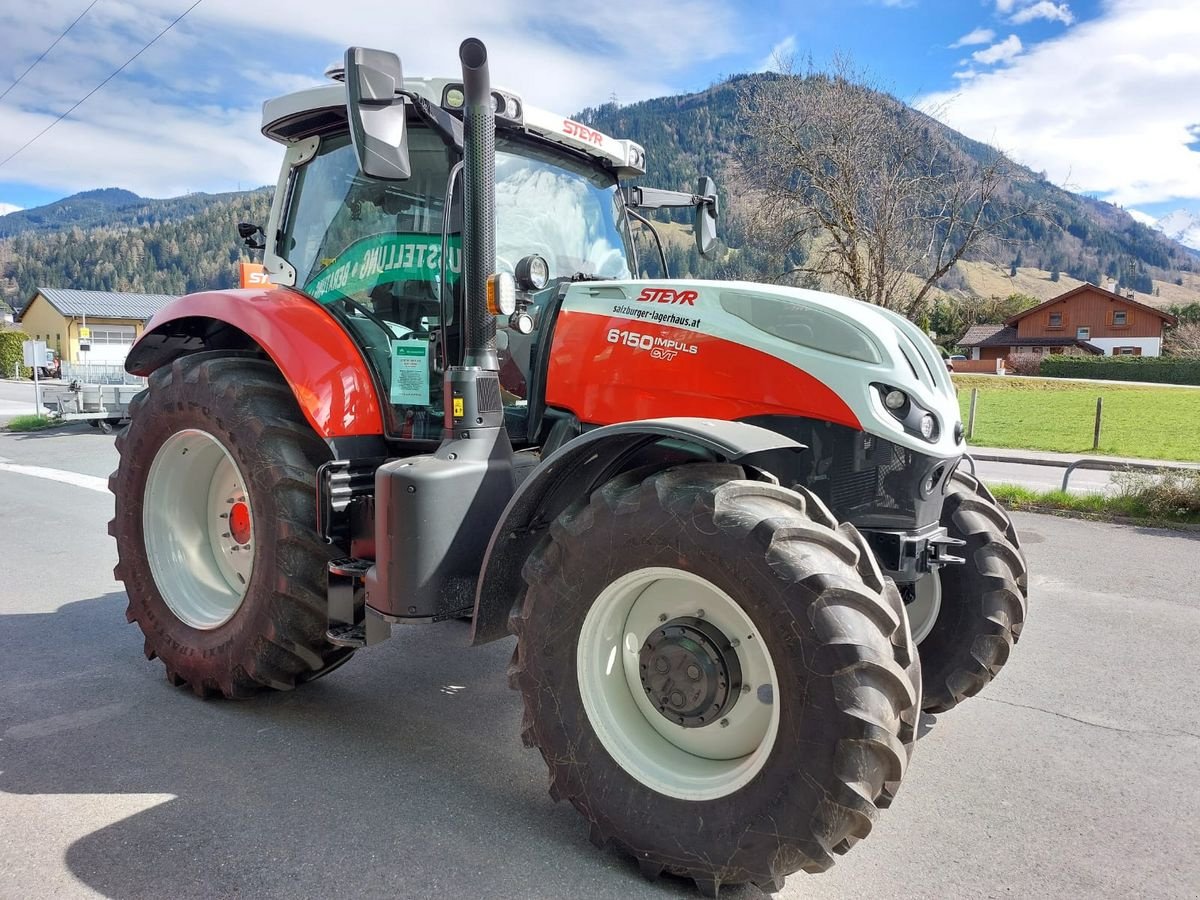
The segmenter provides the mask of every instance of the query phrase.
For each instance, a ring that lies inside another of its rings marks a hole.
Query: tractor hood
[[[643,351],[658,373],[677,373],[676,387],[717,397],[737,396],[750,403],[758,399],[772,411],[785,412],[790,405],[803,412],[805,395],[819,393],[826,397],[823,408],[837,409],[825,417],[819,410],[812,415],[851,425],[926,455],[949,457],[963,453],[960,415],[954,387],[941,357],[927,335],[903,317],[867,303],[824,292],[755,283],[688,280],[591,282],[571,285],[563,304],[562,313],[606,317],[604,341]],[[906,402],[895,412],[884,404],[890,388],[903,392]],[[923,437],[919,424],[925,412],[934,415],[934,434]],[[687,346],[686,361],[670,351],[676,345]],[[641,356],[630,355],[629,366],[641,367]]]

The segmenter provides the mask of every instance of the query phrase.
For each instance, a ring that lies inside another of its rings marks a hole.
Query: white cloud
[[[995,32],[991,29],[979,27],[961,37],[949,46],[952,49],[968,46],[990,43],[995,37]]]
[[[1049,21],[1059,21],[1068,26],[1074,22],[1074,16],[1067,3],[1055,3],[1050,0],[1040,0],[1040,1],[1017,11],[1009,20],[1012,24],[1021,25],[1039,19],[1045,19]]]
[[[1007,14],[1012,11],[1018,0],[996,0],[995,4],[997,12],[1002,15]]]
[[[972,59],[983,65],[990,65],[1000,62],[1009,62],[1020,54],[1023,49],[1022,41],[1015,35],[1009,35],[1005,40],[991,45],[985,49],[972,53]]]
[[[6,215],[10,213],[22,211],[23,207],[17,206],[12,204],[0,202],[0,216]]]
[[[1139,210],[1130,208],[1125,211],[1136,221],[1147,226],[1154,227],[1157,223],[1157,219],[1150,215]]]
[[[963,81],[969,80],[974,78],[979,74],[977,70],[972,67],[968,67],[968,68],[954,72],[952,77],[958,80]]]
[[[755,67],[755,71],[779,71],[795,53],[796,41],[795,35],[791,35],[776,43],[771,50]]]
[[[920,104],[966,135],[995,144],[1032,169],[1045,171],[1052,181],[1099,195],[1125,206],[1167,201],[1176,198],[1200,198],[1200,154],[1187,148],[1196,138],[1188,129],[1197,123],[1195,99],[1200,78],[1200,16],[1195,15],[1194,0],[1108,0],[1101,16],[1078,25],[1060,36],[1037,44],[1007,67],[981,74],[953,90],[924,97]]]
[[[649,5],[638,0],[611,0],[603,15],[554,0],[490,0],[485,4],[405,4],[399,13],[393,0],[356,0],[351,9],[322,0],[207,0],[133,65],[0,171],[0,178],[68,192],[103,186],[122,186],[148,196],[274,183],[280,149],[258,133],[262,100],[322,79],[321,71],[351,44],[397,49],[408,75],[453,74],[458,68],[457,47],[463,38],[472,34],[486,41],[494,82],[524,94],[535,105],[569,114],[617,95],[624,103],[675,92],[691,67],[744,49],[731,0],[674,0]],[[108,0],[96,6],[33,72],[0,103],[0,161],[96,85],[179,13],[178,0]],[[76,0],[43,0],[37,5],[0,2],[0,91],[78,14]]]

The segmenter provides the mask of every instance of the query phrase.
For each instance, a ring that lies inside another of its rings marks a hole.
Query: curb
[[[1154,529],[1190,533],[1200,533],[1200,524],[1186,523],[1175,523],[1118,516],[1109,516],[1099,513],[1091,513],[1035,504],[1011,506],[1001,503],[1007,511],[1048,515],[1063,518]]]

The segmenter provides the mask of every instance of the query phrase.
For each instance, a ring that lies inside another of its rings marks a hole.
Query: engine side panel
[[[582,282],[569,286],[555,323],[545,394],[547,406],[571,411],[583,424],[600,425],[642,418],[682,415],[736,420],[759,416],[790,416],[827,422],[875,435],[922,454],[945,458],[961,454],[958,404],[951,381],[928,338],[914,328],[903,327],[876,307],[835,295],[787,287],[734,282],[675,280]],[[932,440],[917,434],[884,407],[879,384],[902,389],[917,407],[934,414],[937,425]]]
[[[564,309],[558,320],[550,359],[546,401],[549,406],[570,410],[586,423],[605,425],[624,421],[670,416],[692,416],[736,420],[759,415],[796,415],[830,421],[857,429],[861,425],[853,412],[829,387],[805,371],[763,351],[687,327],[648,324],[589,312]]]
[[[210,349],[227,336],[222,333],[234,329],[247,337],[273,360],[293,391],[306,418],[320,436],[326,438],[383,434],[383,416],[374,381],[360,350],[330,313],[309,297],[291,288],[274,287],[266,289],[214,291],[183,296],[156,313],[126,359],[126,370],[133,374],[146,376],[181,355]]]

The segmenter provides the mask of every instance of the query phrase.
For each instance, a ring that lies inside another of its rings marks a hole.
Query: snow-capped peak
[[[7,215],[7,214],[21,211],[23,208],[12,204],[0,203],[0,216]]]
[[[1168,237],[1192,249],[1200,250],[1200,214],[1184,209],[1180,209],[1167,214],[1157,221],[1155,227]]]

